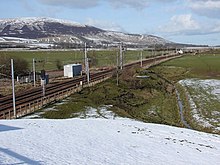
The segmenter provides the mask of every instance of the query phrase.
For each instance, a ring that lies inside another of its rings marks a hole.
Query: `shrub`
[[[58,70],[61,70],[63,67],[61,62],[58,58],[56,61],[56,66]]]
[[[11,75],[11,59],[15,60],[14,61],[14,75],[17,76],[27,74],[29,71],[28,66],[28,62],[22,58],[17,57],[5,56],[0,56],[0,66],[2,66],[1,73],[2,71],[2,74],[7,76],[10,77],[9,75]]]

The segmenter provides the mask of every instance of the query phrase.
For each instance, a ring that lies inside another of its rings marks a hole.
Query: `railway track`
[[[16,108],[26,104],[31,103],[44,97],[49,97],[56,93],[67,90],[70,88],[78,87],[80,85],[80,81],[83,85],[87,84],[87,80],[85,74],[84,76],[73,79],[67,80],[65,80],[61,82],[46,85],[44,96],[42,87],[38,87],[25,91],[17,93],[16,94]],[[6,115],[11,113],[12,115],[13,111],[13,102],[12,95],[9,95],[4,97],[0,98],[0,106],[1,104],[0,111],[0,119],[4,119]],[[90,79],[91,83],[96,81],[101,80],[107,77],[111,77],[112,75],[116,70],[116,68],[112,69],[111,69],[91,74]],[[156,57],[147,59],[142,62],[143,66],[150,65],[154,65],[158,62],[160,62],[160,61],[177,57],[176,54],[172,54],[174,55],[160,56]],[[127,69],[136,66],[140,66],[140,61],[132,63],[126,65],[122,68]]]

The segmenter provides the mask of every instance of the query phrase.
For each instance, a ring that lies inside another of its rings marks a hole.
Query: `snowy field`
[[[56,120],[36,119],[4,120],[0,120],[0,165],[19,164],[33,164],[52,165],[56,164],[63,165],[69,164],[78,165],[128,165],[146,165],[150,164],[161,165],[190,165],[188,164],[203,165],[220,164],[220,136],[212,134],[208,134],[181,128],[177,128],[169,126],[143,123],[129,119],[115,118],[117,119],[92,118],[82,119],[74,118],[76,119]]]
[[[185,79],[187,80],[183,80],[179,81],[180,84],[185,87],[186,92],[187,94],[191,109],[193,117],[198,123],[199,124],[204,127],[208,127],[212,128],[217,131],[220,131],[220,80],[211,79],[207,80],[193,79]]]

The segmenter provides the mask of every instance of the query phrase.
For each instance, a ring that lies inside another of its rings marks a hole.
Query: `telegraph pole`
[[[89,71],[89,63],[87,55],[87,50],[86,46],[87,46],[85,42],[85,70],[87,77],[87,79],[88,85],[90,80]]]
[[[14,76],[14,70],[13,59],[11,59],[11,70],[12,84],[13,100],[13,106],[14,114],[14,118],[17,118],[16,110],[15,99],[15,89]]]
[[[33,75],[34,87],[36,87],[36,77],[35,64],[35,59],[33,59]]]

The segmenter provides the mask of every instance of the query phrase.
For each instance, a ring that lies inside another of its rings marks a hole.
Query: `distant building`
[[[82,65],[80,64],[67,64],[69,65],[65,65],[64,68],[64,76],[67,77],[73,77],[81,75],[82,69]]]
[[[180,50],[176,52],[179,54],[183,54],[184,53],[183,50]]]

